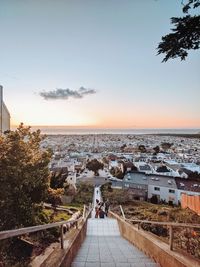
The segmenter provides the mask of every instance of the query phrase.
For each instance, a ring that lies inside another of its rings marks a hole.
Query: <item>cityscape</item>
[[[1,63],[0,70],[0,267],[200,267],[200,260],[200,80],[199,71],[200,25],[200,0],[138,1],[60,0],[30,1],[0,0],[0,29],[1,33],[0,52]]]
[[[177,205],[181,202],[181,194],[184,193],[191,195],[200,195],[200,181],[197,179],[187,179],[195,173],[199,176],[200,172],[200,143],[198,138],[190,139],[191,138],[165,136],[147,135],[104,135],[98,135],[56,136],[49,136],[41,145],[46,148],[51,148],[54,152],[53,158],[50,164],[50,170],[56,171],[66,168],[70,171],[67,181],[75,186],[81,180],[87,181],[93,176],[92,172],[87,171],[87,161],[93,159],[97,159],[103,163],[105,167],[100,173],[104,181],[110,181],[115,188],[130,188],[135,199],[147,200],[156,195],[159,201],[170,202]],[[120,179],[114,176],[117,170],[122,173],[117,175]]]

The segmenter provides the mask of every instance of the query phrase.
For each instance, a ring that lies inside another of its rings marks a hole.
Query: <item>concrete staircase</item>
[[[95,211],[92,212],[92,218],[88,220],[86,237],[73,262],[71,267],[137,267],[155,267],[160,266],[152,261],[153,260],[148,257],[142,252],[135,247],[128,241],[121,237],[117,220],[108,218],[102,219],[94,219]],[[96,199],[101,200],[100,189],[95,187],[94,198],[94,203]]]

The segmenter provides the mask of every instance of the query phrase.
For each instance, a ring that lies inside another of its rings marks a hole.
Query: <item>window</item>
[[[155,192],[156,191],[160,191],[160,188],[158,187],[154,187]]]
[[[171,189],[169,189],[169,193],[173,193],[174,195],[175,191],[176,190]]]

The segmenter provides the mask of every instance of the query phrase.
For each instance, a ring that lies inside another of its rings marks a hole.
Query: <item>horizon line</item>
[[[137,130],[150,129],[148,130],[155,129],[190,129],[200,129],[200,126],[188,127],[138,127],[134,126],[126,127],[117,127],[101,126],[83,125],[79,126],[81,125],[71,126],[73,125],[36,125],[26,124],[24,123],[25,126],[35,127],[50,128],[54,127],[57,128],[77,128],[82,129],[80,128],[97,129],[124,129]],[[19,126],[20,125],[11,125],[11,128],[15,128]]]

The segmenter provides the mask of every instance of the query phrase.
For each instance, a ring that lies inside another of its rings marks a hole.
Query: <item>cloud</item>
[[[46,100],[53,100],[62,99],[66,99],[66,100],[70,98],[80,99],[87,95],[94,94],[96,93],[96,90],[92,89],[89,89],[84,87],[81,87],[77,90],[73,90],[69,89],[70,88],[64,89],[60,88],[55,90],[49,91],[43,91],[38,94]]]

